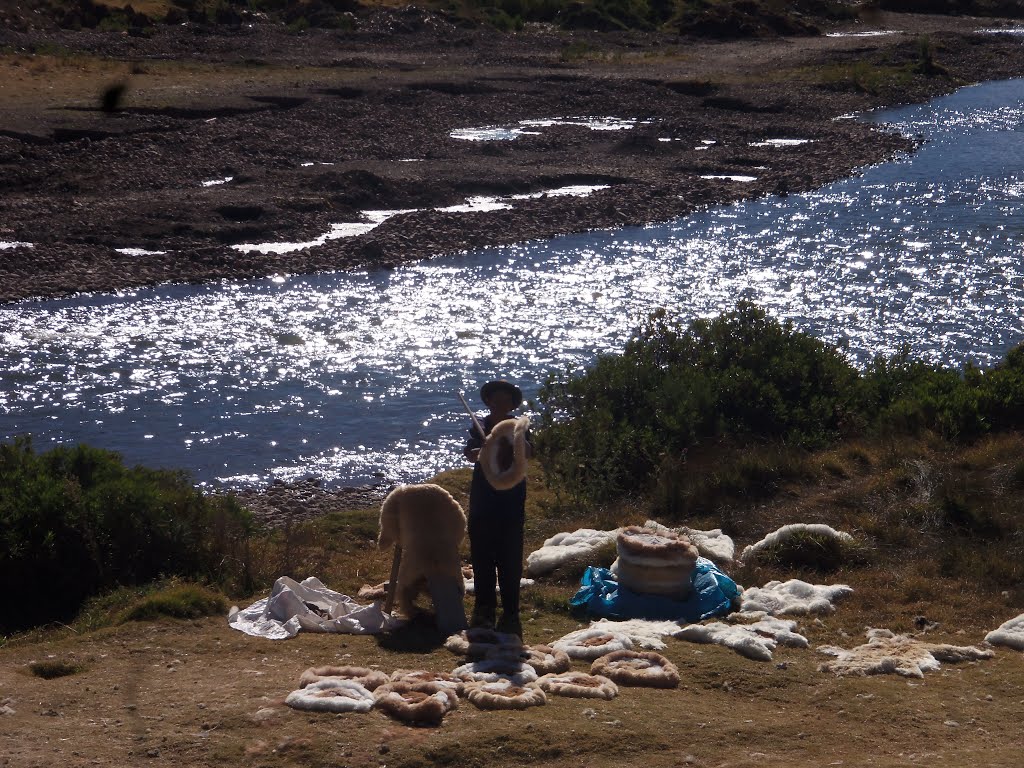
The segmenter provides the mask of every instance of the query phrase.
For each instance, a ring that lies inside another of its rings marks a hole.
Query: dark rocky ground
[[[902,33],[875,37],[807,37],[725,42],[648,34],[562,32],[535,26],[514,34],[461,25],[414,9],[373,13],[352,32],[308,30],[299,35],[273,24],[161,26],[145,36],[93,31],[0,31],[0,79],[5,82],[0,123],[0,240],[34,245],[0,250],[0,301],[149,285],[398,264],[443,253],[591,229],[667,220],[705,206],[753,196],[809,190],[910,147],[909,141],[837,115],[891,103],[920,100],[969,82],[1019,75],[1024,69],[1020,37],[974,33],[1000,21],[880,13],[871,26]],[[453,129],[568,116],[612,116],[640,121],[631,130],[595,131],[576,126],[555,126],[511,141],[475,142],[450,138]],[[367,234],[284,255],[239,253],[230,244],[313,239],[336,223],[358,221],[361,210],[419,209],[391,219]],[[512,210],[477,213],[438,212],[471,196],[535,192],[572,184],[607,184],[594,195],[517,201]],[[814,143],[783,149],[748,145],[765,138],[806,138]],[[124,86],[113,111],[104,111],[100,95],[112,86]],[[708,174],[756,175],[754,184],[700,178]],[[127,256],[113,250],[121,246],[167,252],[163,255]],[[705,138],[718,142],[705,152],[694,150]],[[228,183],[204,187],[200,182],[228,177]]]

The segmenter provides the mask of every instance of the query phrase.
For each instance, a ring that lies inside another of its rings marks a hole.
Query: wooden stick
[[[479,432],[482,438],[486,438],[486,434],[475,413],[471,408],[461,392],[458,392],[458,396],[464,406],[471,417],[476,428]]]
[[[400,545],[395,543],[393,561],[387,589],[387,593],[384,608],[384,613],[391,614],[396,594],[399,568],[402,556],[402,549]]]

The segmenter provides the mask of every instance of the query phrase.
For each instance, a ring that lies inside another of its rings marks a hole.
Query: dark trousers
[[[470,496],[470,510],[468,522],[471,562],[474,571],[475,599],[474,618],[492,620],[496,613],[497,604],[496,585],[500,592],[503,616],[518,619],[520,586],[523,570],[525,505],[526,481],[507,491],[495,491],[486,481],[478,467],[474,473]]]

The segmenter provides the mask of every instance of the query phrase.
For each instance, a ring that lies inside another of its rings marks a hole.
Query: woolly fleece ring
[[[329,678],[312,683],[304,688],[293,691],[286,697],[285,704],[296,709],[307,711],[336,712],[367,712],[374,706],[374,696],[368,689],[356,681],[337,678]]]
[[[487,710],[522,710],[531,707],[546,704],[547,697],[544,691],[535,683],[529,683],[523,686],[513,684],[506,680],[495,682],[478,682],[467,685],[466,696],[477,708]]]
[[[507,490],[516,486],[526,477],[528,461],[526,454],[527,445],[526,436],[530,424],[528,416],[522,416],[516,419],[507,419],[500,422],[492,428],[480,450],[478,462],[487,481],[495,490]]]
[[[360,600],[381,600],[386,599],[388,588],[388,582],[383,582],[377,585],[371,585],[365,584],[359,588],[356,597]]]
[[[418,670],[411,670],[399,669],[391,674],[391,681],[411,685],[416,690],[432,693],[442,689],[449,689],[461,696],[463,692],[465,681],[450,674]]]
[[[642,686],[664,688],[674,688],[679,685],[680,678],[678,668],[664,656],[655,652],[643,652],[623,650],[613,652],[599,658],[592,663],[591,674],[604,676],[621,685]]]
[[[499,658],[472,662],[456,668],[451,674],[467,682],[506,682],[519,686],[534,682],[539,678],[533,667],[518,661]]]
[[[571,667],[571,661],[565,651],[553,649],[546,645],[538,645],[534,646],[524,646],[516,652],[511,649],[498,647],[488,652],[486,659],[509,659],[522,662],[530,666],[540,675],[551,673],[567,672]]]
[[[567,654],[571,659],[592,660],[614,651],[627,650],[632,649],[632,642],[630,638],[623,634],[600,629],[589,628],[573,632],[554,642],[551,647],[555,650],[560,650]]]
[[[606,677],[577,671],[547,674],[540,678],[537,684],[548,694],[577,698],[598,698],[610,701],[618,695],[618,688],[616,684]]]
[[[445,641],[445,647],[454,653],[475,658],[482,658],[494,649],[499,647],[517,650],[522,648],[522,641],[516,634],[498,632],[490,629],[480,628],[471,628],[452,635]]]
[[[619,531],[616,541],[616,546],[619,558],[638,565],[661,566],[678,565],[692,568],[698,556],[698,552],[688,539],[670,530],[661,532],[638,526],[629,526]]]
[[[304,688],[314,683],[328,679],[339,679],[355,681],[371,691],[390,680],[389,676],[385,673],[364,667],[348,666],[323,666],[307,668],[300,677],[299,687]]]
[[[440,688],[432,692],[417,689],[416,685],[397,682],[383,684],[374,692],[375,706],[389,715],[400,721],[413,724],[435,725],[440,723],[447,713],[457,708],[458,696],[451,688]]]

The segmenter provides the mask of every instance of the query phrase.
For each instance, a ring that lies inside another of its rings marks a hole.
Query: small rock
[[[160,754],[160,750],[156,748],[153,748],[146,751],[146,756],[152,758],[158,757]]]
[[[592,719],[596,718],[597,714],[596,710],[592,708],[588,708],[583,710],[581,714],[588,719]]]
[[[16,714],[16,711],[8,705],[4,704],[3,706],[0,706],[0,716],[5,715],[12,715]]]
[[[252,720],[257,723],[263,723],[276,717],[279,715],[278,710],[269,707],[265,707],[256,711],[251,717]]]
[[[383,755],[384,754],[388,754],[390,751],[390,747],[385,744],[381,744],[378,749],[378,752]]]
[[[948,727],[960,727],[960,724],[956,721],[952,720],[948,720],[944,722],[944,725]]]

